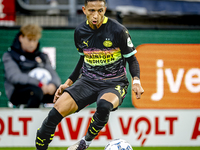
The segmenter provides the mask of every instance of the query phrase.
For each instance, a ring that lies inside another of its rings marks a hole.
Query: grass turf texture
[[[133,147],[133,150],[200,150],[200,147]],[[4,148],[0,147],[0,150],[35,150],[35,148],[33,147],[2,147]],[[65,147],[49,147],[48,150],[67,150],[67,148]],[[90,147],[86,150],[104,150],[104,147]]]

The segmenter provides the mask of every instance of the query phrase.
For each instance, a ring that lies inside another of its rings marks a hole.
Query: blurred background
[[[112,18],[114,18],[128,27],[158,27],[162,26],[169,27],[196,27],[200,26],[200,1],[198,0],[107,0],[107,11],[106,15]],[[47,27],[74,27],[78,24],[85,19],[85,17],[82,12],[81,8],[84,3],[84,0],[5,0],[0,0],[0,26],[20,26],[25,23],[36,23],[42,26]]]

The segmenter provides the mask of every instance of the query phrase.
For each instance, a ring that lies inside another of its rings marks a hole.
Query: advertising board
[[[175,108],[182,109],[187,109],[200,108],[200,48],[200,44],[142,44],[137,47],[138,52],[136,56],[140,64],[141,76],[141,84],[145,91],[140,100],[137,100],[134,93],[132,91],[132,101],[133,105],[137,108],[162,108],[171,109]]]
[[[15,0],[0,0],[0,26],[13,26],[15,22]]]
[[[114,139],[119,138],[126,140],[133,146],[200,146],[200,109],[184,110],[180,109],[176,110],[172,109],[153,110],[145,109],[140,110],[128,108],[121,108],[115,112],[111,112],[109,121],[99,134],[93,141],[91,145],[93,147],[100,146],[104,147],[108,142]],[[36,135],[37,128],[39,128],[42,122],[47,115],[50,109],[44,109],[0,109],[0,147],[34,147],[34,143]],[[63,119],[62,121],[57,127],[54,138],[50,146],[55,147],[67,147],[75,143],[85,135],[88,126],[91,118],[95,111],[94,109],[85,109],[80,112],[72,115]]]

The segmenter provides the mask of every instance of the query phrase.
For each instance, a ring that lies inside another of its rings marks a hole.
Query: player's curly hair
[[[22,36],[26,36],[30,39],[34,39],[34,40],[42,38],[41,37],[42,28],[39,26],[35,24],[28,24],[23,26],[20,28],[20,31]]]
[[[85,6],[86,6],[88,2],[93,1],[103,1],[105,4],[106,6],[106,0],[85,0]]]

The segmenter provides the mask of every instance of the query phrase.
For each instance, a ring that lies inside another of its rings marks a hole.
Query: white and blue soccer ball
[[[52,77],[48,70],[47,70],[43,68],[35,68],[29,72],[29,76],[30,76],[37,79],[44,84],[48,84],[52,79]]]
[[[115,139],[113,140],[106,145],[104,150],[133,150],[131,145],[126,141],[122,139]]]

